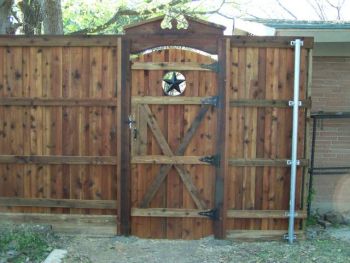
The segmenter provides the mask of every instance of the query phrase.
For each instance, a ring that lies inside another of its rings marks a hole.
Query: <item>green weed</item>
[[[317,217],[316,215],[309,215],[311,216],[307,217],[306,222],[306,226],[313,226],[318,224]]]
[[[18,227],[4,228],[0,231],[0,258],[4,259],[6,263],[7,262],[15,263],[26,262],[41,262],[47,256],[51,249],[48,243],[45,239],[45,235],[31,228],[22,226],[16,226]]]

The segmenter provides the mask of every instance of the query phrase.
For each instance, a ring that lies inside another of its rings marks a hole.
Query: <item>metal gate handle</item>
[[[134,115],[130,115],[128,116],[128,120],[127,122],[129,126],[129,129],[133,131],[132,132],[133,140],[136,140],[138,135],[138,131],[135,124],[136,124],[136,121]]]

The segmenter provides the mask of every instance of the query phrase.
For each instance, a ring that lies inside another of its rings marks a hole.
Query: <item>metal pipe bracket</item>
[[[283,237],[284,240],[289,240],[289,238],[288,234],[284,234]],[[292,237],[293,241],[297,239],[296,235],[294,233],[293,235],[293,239]]]
[[[292,165],[292,160],[287,160],[287,165],[290,165],[288,166]],[[300,165],[300,160],[296,160],[296,165]]]
[[[290,42],[291,47],[292,46],[295,46],[296,41],[294,40]],[[300,41],[300,45],[303,46],[304,42],[302,41]]]
[[[294,106],[294,101],[289,101],[288,104],[290,107]],[[302,101],[298,101],[298,106],[301,107],[302,105]]]

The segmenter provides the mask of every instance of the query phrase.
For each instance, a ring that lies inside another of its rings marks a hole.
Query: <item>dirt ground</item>
[[[40,225],[8,225],[0,224],[0,263],[41,263],[54,248],[67,250],[68,254],[63,262],[68,263],[137,263],[173,263],[194,263],[205,262],[209,263],[244,262],[265,262],[269,263],[276,262],[290,263],[299,262],[306,263],[310,262],[325,263],[350,263],[350,226],[324,228],[320,226],[309,227],[306,240],[298,240],[292,246],[283,241],[267,242],[243,242],[228,240],[216,240],[212,237],[192,241],[176,240],[156,240],[142,239],[135,237],[128,237],[98,238],[79,235],[73,236],[62,235],[52,232],[50,226]]]
[[[345,263],[350,263],[350,227],[332,228],[325,230],[319,227],[308,229],[308,240],[298,241],[294,245],[289,245],[284,242],[237,242],[225,240],[216,240],[210,237],[195,241],[153,240],[147,240],[134,237],[95,238],[80,236],[60,236],[56,245],[68,250],[68,257],[63,261],[67,263],[88,262],[111,263],[113,262],[118,263],[147,262],[151,263],[164,262],[189,263],[206,262],[210,263],[237,262],[316,262],[320,263],[324,262]]]

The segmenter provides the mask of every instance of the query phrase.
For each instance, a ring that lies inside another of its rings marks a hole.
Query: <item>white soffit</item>
[[[264,24],[254,22],[246,21],[239,19],[235,19],[234,26],[234,28],[247,32],[253,35],[260,36],[275,36],[276,30],[275,28],[270,27],[263,25]]]
[[[350,42],[350,30],[348,29],[332,29],[334,30],[328,29],[313,29],[315,30],[309,29],[278,29],[276,35],[283,36],[307,36],[314,37],[315,42],[325,42],[323,43],[332,42]]]

